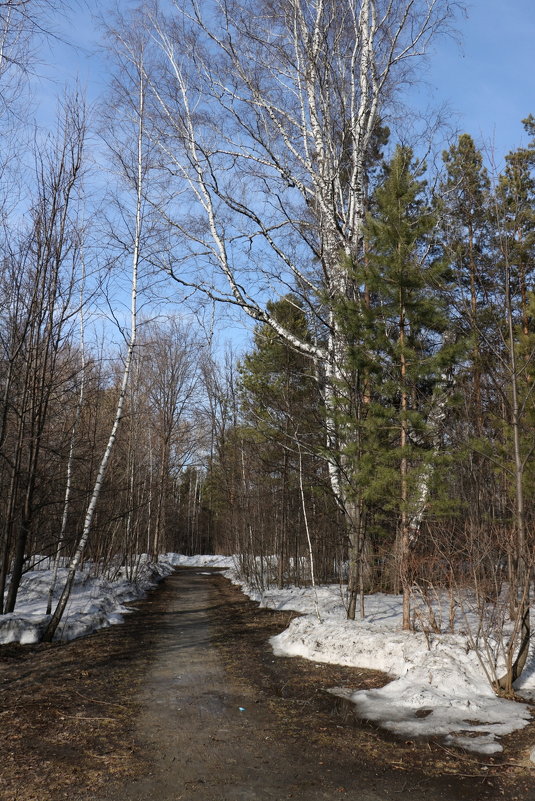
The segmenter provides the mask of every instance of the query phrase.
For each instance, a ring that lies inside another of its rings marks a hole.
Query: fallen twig
[[[128,708],[128,706],[124,704],[115,703],[113,702],[109,702],[83,696],[79,691],[74,691],[79,697],[88,702],[107,705],[116,706],[120,708]]]

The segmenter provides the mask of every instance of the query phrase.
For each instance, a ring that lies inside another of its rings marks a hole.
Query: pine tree
[[[271,530],[275,524],[275,540],[272,545],[278,556],[278,582],[283,583],[290,567],[290,556],[295,556],[293,564],[298,577],[298,563],[303,543],[303,532],[299,521],[302,515],[302,506],[300,500],[300,470],[304,469],[308,494],[314,494],[314,509],[318,497],[322,498],[320,506],[325,503],[327,478],[323,455],[324,441],[322,404],[313,360],[290,348],[268,325],[262,324],[255,328],[253,348],[244,358],[240,367],[240,388],[242,423],[242,441],[256,466],[254,474],[250,471],[248,476],[255,479],[255,494],[269,497],[270,510],[266,516],[266,524]],[[297,298],[291,294],[269,305],[269,311],[287,329],[304,339],[310,338],[306,315]]]
[[[470,344],[470,369],[465,371],[467,386],[466,397],[470,399],[469,414],[473,414],[475,434],[482,436],[484,421],[484,412],[482,398],[482,388],[484,333],[488,320],[485,312],[489,287],[489,246],[490,232],[489,209],[490,180],[481,155],[470,135],[464,134],[459,137],[458,143],[442,154],[447,173],[439,188],[439,210],[443,239],[456,288],[451,297],[465,335]]]
[[[525,128],[533,137],[527,146],[511,152],[506,156],[506,169],[500,178],[497,194],[500,205],[503,227],[504,245],[511,268],[512,290],[517,296],[517,305],[521,320],[522,333],[527,336],[529,332],[528,307],[529,305],[528,290],[533,281],[535,270],[535,119],[529,116],[523,123]]]
[[[496,188],[493,214],[494,236],[494,287],[493,296],[496,334],[493,341],[495,358],[491,370],[497,397],[503,401],[494,408],[504,408],[505,433],[499,440],[507,453],[511,444],[510,428],[518,426],[524,489],[527,498],[526,469],[531,467],[532,431],[531,423],[534,411],[535,343],[535,328],[533,320],[533,284],[535,276],[535,118],[530,116],[523,121],[524,128],[531,138],[527,146],[516,149],[506,156],[506,165]],[[513,388],[518,396],[518,408],[517,423],[513,423],[512,398]]]
[[[412,149],[398,146],[390,163],[386,165],[384,179],[374,195],[375,213],[368,221],[370,286],[374,303],[380,311],[381,333],[377,338],[378,355],[383,361],[383,380],[376,400],[383,408],[373,421],[385,448],[391,448],[381,455],[378,472],[385,487],[395,488],[396,495],[390,497],[389,502],[397,505],[399,520],[397,551],[400,578],[404,596],[404,628],[410,628],[410,552],[419,532],[421,516],[429,491],[430,473],[426,466],[436,450],[437,432],[443,410],[444,389],[445,373],[455,353],[445,334],[449,326],[443,290],[446,278],[446,264],[435,242],[436,214],[426,198],[423,168],[414,166]]]
[[[495,350],[497,367],[493,371],[499,406],[503,411],[504,436],[502,440],[504,475],[513,479],[510,483],[512,528],[514,532],[510,564],[509,585],[512,590],[511,605],[516,621],[516,636],[512,636],[507,651],[507,671],[499,682],[500,688],[510,693],[513,683],[523,670],[527,657],[531,638],[530,615],[530,598],[533,545],[528,524],[526,479],[529,475],[528,465],[533,459],[533,431],[529,424],[533,417],[535,356],[532,319],[530,315],[535,254],[535,119],[531,116],[522,122],[527,132],[533,137],[527,147],[519,148],[506,156],[506,167],[498,182],[495,206],[495,287],[497,330]]]

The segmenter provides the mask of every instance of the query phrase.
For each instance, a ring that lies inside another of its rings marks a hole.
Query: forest
[[[118,564],[135,566],[140,553],[236,554],[242,577],[258,587],[338,583],[344,586],[348,619],[364,616],[367,593],[402,593],[404,630],[419,626],[411,605],[415,596],[428,602],[433,630],[448,631],[463,593],[469,593],[489,626],[507,626],[506,669],[497,688],[509,693],[528,655],[535,541],[535,293],[535,116],[518,121],[518,142],[499,170],[470,132],[447,134],[447,144],[438,146],[434,119],[418,132],[405,123],[403,90],[418,78],[419,63],[434,41],[453,27],[458,5],[447,0],[337,0],[222,0],[144,5],[110,16],[102,31],[109,58],[108,93],[100,108],[87,108],[81,88],[68,91],[57,109],[54,135],[20,134],[34,41],[43,34],[53,0],[6,0],[0,4],[1,167],[0,384],[0,593],[3,615],[15,611],[21,578],[40,561],[70,565],[69,576],[44,637],[53,638],[77,570],[87,561],[101,573]],[[239,343],[226,341],[225,326],[237,319],[253,328]],[[450,598],[451,619],[437,620],[431,613],[437,592]]]

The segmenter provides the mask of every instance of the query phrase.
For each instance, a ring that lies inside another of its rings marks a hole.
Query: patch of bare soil
[[[152,657],[149,643],[140,642],[140,627],[148,611],[159,606],[159,594],[156,590],[151,598],[141,603],[143,611],[128,617],[124,625],[113,627],[70,643],[32,646],[8,645],[0,647],[0,800],[5,801],[56,801],[73,796],[73,789],[81,787],[97,789],[111,779],[134,775],[144,769],[142,758],[133,739],[134,723],[139,709],[136,693]]]
[[[382,674],[291,659],[275,658],[266,640],[289,623],[289,614],[259,609],[218,574],[201,576],[210,587],[210,610],[211,644],[216,646],[231,685],[254,703],[269,729],[262,733],[265,741],[276,740],[296,763],[305,752],[310,762],[331,775],[332,797],[358,798],[349,779],[358,774],[362,788],[393,787],[389,798],[456,801],[506,798],[510,801],[535,801],[535,768],[526,758],[535,741],[535,724],[504,739],[504,755],[482,758],[443,747],[440,743],[403,741],[386,734],[369,723],[357,721],[344,705],[341,710],[325,689],[342,685],[357,689],[381,685],[386,679]],[[68,644],[0,647],[0,801],[58,801],[64,798],[94,798],[118,788],[150,773],[154,766],[153,756],[143,738],[140,692],[155,659],[160,642],[158,632],[176,588],[166,580],[122,624]]]

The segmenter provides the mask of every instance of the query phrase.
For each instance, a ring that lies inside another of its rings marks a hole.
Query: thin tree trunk
[[[81,416],[85,395],[85,375],[86,369],[85,356],[84,302],[85,267],[82,263],[82,281],[80,291],[80,352],[81,358],[80,387],[75,416],[72,427],[66,471],[66,482],[61,525],[57,543],[54,561],[53,575],[50,585],[48,596],[46,614],[51,615],[53,597],[57,579],[61,551],[64,545],[68,519],[72,486],[75,439],[78,426]]]
[[[86,512],[82,534],[70,564],[67,580],[55,610],[43,634],[43,641],[47,642],[53,639],[66,607],[77,570],[81,561],[90,536],[95,512],[123,414],[137,333],[137,288],[142,226],[143,145],[144,131],[144,89],[143,70],[142,65],[138,71],[139,77],[137,149],[136,198],[135,223],[132,260],[131,299],[131,318],[130,335],[121,385],[114,420],[108,441],[100,463],[91,498]]]
[[[312,588],[313,588],[315,611],[319,622],[322,622],[319,607],[315,576],[314,559],[311,537],[306,506],[306,502],[304,490],[303,477],[302,452],[301,446],[296,432],[296,439],[299,456],[299,481],[301,501],[309,554],[309,562]]]
[[[401,509],[400,532],[400,541],[398,549],[400,578],[403,596],[403,611],[402,626],[404,630],[409,630],[411,626],[410,617],[410,586],[409,575],[410,541],[408,522],[408,458],[407,454],[408,438],[408,403],[407,380],[407,366],[405,354],[405,329],[406,321],[404,299],[400,296],[399,338],[398,342],[400,350],[400,378],[401,400],[400,441],[401,458],[400,465],[400,501]]]
[[[519,630],[520,642],[517,655],[510,665],[506,674],[498,681],[499,687],[511,693],[513,683],[519,678],[526,664],[531,639],[530,608],[531,567],[526,548],[526,528],[523,480],[524,470],[524,463],[521,452],[520,437],[520,412],[518,395],[517,362],[515,346],[514,325],[511,296],[511,284],[510,267],[506,256],[506,306],[509,346],[509,357],[511,377],[513,450],[515,477],[516,564],[514,589],[516,602],[515,607],[516,620],[520,622]],[[512,649],[517,638],[513,635],[510,647]]]

